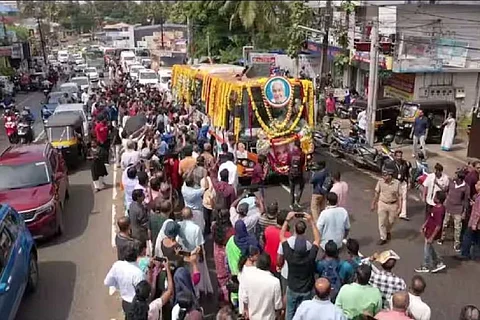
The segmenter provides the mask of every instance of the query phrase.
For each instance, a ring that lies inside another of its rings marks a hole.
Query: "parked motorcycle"
[[[11,115],[4,117],[4,124],[7,136],[10,143],[14,144],[18,143],[18,135],[17,120],[15,116]]]
[[[358,137],[353,137],[344,135],[341,129],[339,124],[332,124],[332,131],[331,138],[332,140],[329,146],[329,150],[331,154],[335,157],[348,157],[352,158],[355,154],[355,148],[358,141]]]
[[[19,141],[21,144],[25,144],[33,142],[33,130],[30,124],[24,121],[20,121],[18,125],[18,137]]]
[[[358,165],[364,166],[371,170],[381,172],[385,165],[386,164],[394,161],[393,152],[390,148],[390,146],[394,139],[394,135],[387,135],[384,139],[380,150],[365,143],[358,143],[355,150],[357,156],[355,159],[355,163]]]
[[[411,179],[411,188],[414,189],[420,189],[426,177],[430,172],[428,164],[424,157],[422,153],[419,153],[416,158],[415,161],[415,165],[411,169],[410,175]]]

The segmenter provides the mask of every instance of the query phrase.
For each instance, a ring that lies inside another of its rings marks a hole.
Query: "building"
[[[182,52],[186,53],[187,25],[165,23],[165,24],[150,25],[144,26],[138,26],[134,28],[134,37],[136,46],[142,46],[152,50],[160,50]]]
[[[396,10],[397,22],[397,53],[393,68],[393,73],[389,85],[384,89],[387,95],[407,99],[439,99],[453,101],[457,104],[458,115],[469,113],[478,103],[480,80],[480,14],[480,5],[465,5],[463,0],[461,5],[451,3],[455,1],[435,1],[439,4],[411,4],[399,5]]]
[[[135,47],[134,32],[134,26],[129,24],[121,23],[111,25],[105,25],[103,28],[103,33],[99,34],[102,38],[98,40],[100,40],[107,46],[121,48],[131,48]]]

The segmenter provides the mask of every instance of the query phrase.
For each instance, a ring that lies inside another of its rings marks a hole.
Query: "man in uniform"
[[[401,209],[399,217],[401,219],[408,221],[409,219],[407,215],[407,198],[408,184],[410,177],[410,170],[411,166],[409,162],[403,159],[403,152],[400,150],[396,150],[394,154],[395,161],[394,162],[395,169],[394,178],[400,182],[400,194],[402,199],[401,204]]]
[[[383,245],[387,243],[387,241],[391,239],[391,230],[396,218],[400,214],[402,199],[400,189],[400,182],[392,177],[396,171],[390,167],[385,167],[383,171],[383,177],[377,183],[374,196],[371,207],[372,212],[377,211],[378,217],[380,240],[378,241],[378,245]]]

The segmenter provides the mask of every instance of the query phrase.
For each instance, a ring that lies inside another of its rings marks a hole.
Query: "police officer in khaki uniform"
[[[375,195],[372,202],[371,208],[372,212],[378,212],[378,219],[380,238],[377,245],[383,245],[387,243],[387,241],[391,239],[391,231],[394,223],[401,210],[401,204],[402,202],[400,186],[400,182],[392,177],[395,172],[394,168],[385,167],[383,171],[382,179],[378,180],[375,190]]]

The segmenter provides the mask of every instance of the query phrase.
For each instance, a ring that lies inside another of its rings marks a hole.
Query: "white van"
[[[57,60],[61,63],[67,63],[69,58],[69,54],[68,51],[59,51],[57,56]]]
[[[159,79],[159,83],[160,89],[164,90],[168,90],[170,89],[171,81],[171,74],[172,72],[170,68],[166,69],[161,69],[158,71]]]
[[[128,72],[128,65],[129,65],[135,62],[136,56],[135,58],[135,53],[131,51],[122,51],[120,54],[120,63],[122,67],[122,69],[124,73]]]

